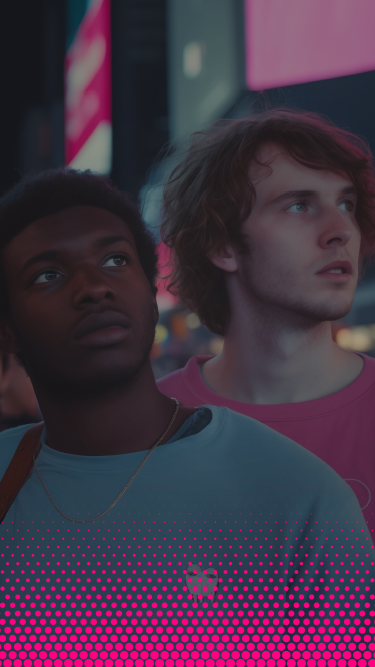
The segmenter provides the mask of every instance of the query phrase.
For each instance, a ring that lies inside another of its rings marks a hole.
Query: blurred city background
[[[286,105],[324,113],[337,124],[366,138],[375,152],[375,41],[373,37],[375,3],[370,0],[155,0],[13,0],[1,5],[0,33],[2,100],[0,107],[0,196],[26,172],[67,164],[80,169],[88,168],[107,174],[141,206],[146,221],[157,238],[163,185],[174,160],[159,161],[168,142],[180,143],[192,133],[219,118],[245,116],[260,106]],[[202,326],[196,315],[185,311],[169,293],[161,280],[159,294],[160,319],[151,358],[157,378],[185,364],[192,354],[213,355],[221,350],[221,340]],[[351,312],[343,321],[334,323],[333,334],[339,345],[375,356],[375,268],[370,266],[358,287]],[[166,249],[159,245],[161,270],[165,275]]]

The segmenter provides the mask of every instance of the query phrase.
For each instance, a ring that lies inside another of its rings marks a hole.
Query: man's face
[[[27,227],[6,246],[4,253],[4,270],[10,305],[9,328],[16,347],[24,360],[32,381],[62,390],[99,392],[122,385],[134,377],[146,361],[153,342],[157,313],[156,303],[149,283],[141,266],[133,237],[125,222],[112,213],[89,206],[77,206],[38,220]]]
[[[276,145],[266,145],[261,152],[260,161],[269,163],[272,170],[255,165],[249,171],[256,190],[256,203],[243,228],[250,252],[247,256],[237,253],[238,278],[245,283],[246,291],[261,302],[286,309],[298,315],[317,321],[335,320],[344,316],[350,310],[358,276],[358,265],[361,237],[360,230],[355,217],[356,199],[355,188],[348,176],[308,168],[293,160],[290,155]]]

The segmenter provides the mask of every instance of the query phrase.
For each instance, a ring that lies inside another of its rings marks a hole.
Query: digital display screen
[[[245,0],[246,68],[246,78],[248,87],[252,90],[260,90],[355,74],[375,70],[375,40],[374,36],[375,16],[375,2],[371,0],[307,0]]]

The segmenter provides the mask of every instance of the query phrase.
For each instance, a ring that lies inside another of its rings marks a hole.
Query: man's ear
[[[207,256],[213,264],[224,271],[229,273],[233,273],[238,270],[237,253],[232,245],[227,245],[223,248],[219,249],[215,249],[207,253]]]
[[[9,321],[5,318],[0,318],[0,350],[7,353],[12,354],[18,354],[21,350],[21,346],[18,342],[14,331]]]

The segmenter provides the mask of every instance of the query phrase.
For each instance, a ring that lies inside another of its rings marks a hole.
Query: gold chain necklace
[[[175,420],[179,411],[180,403],[177,399],[173,398],[176,404],[176,407],[173,415],[167,427],[161,436],[148,452],[141,462],[133,475],[126,485],[113,502],[104,512],[93,518],[84,520],[78,519],[74,519],[62,512],[58,507],[52,498],[40,473],[35,460],[35,452],[33,456],[33,463],[41,482],[49,498],[57,511],[65,518],[73,522],[82,523],[91,522],[97,520],[103,516],[113,508],[127,490],[150,455],[165,437],[169,431]]]

